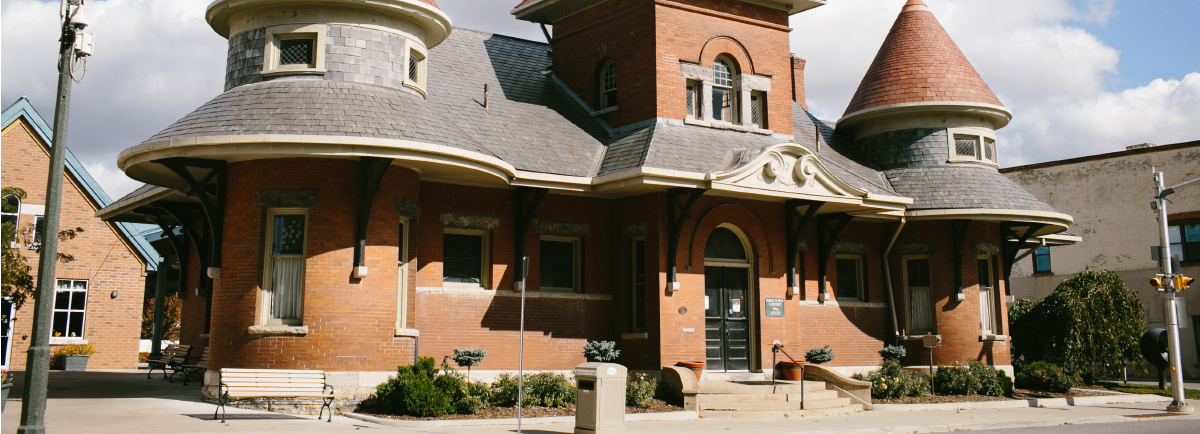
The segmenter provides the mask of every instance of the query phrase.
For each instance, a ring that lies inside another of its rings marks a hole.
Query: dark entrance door
[[[712,371],[748,371],[750,367],[750,339],[749,310],[752,304],[748,298],[748,268],[705,266],[706,368]]]

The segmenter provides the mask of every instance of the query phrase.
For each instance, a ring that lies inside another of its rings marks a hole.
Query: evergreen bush
[[[590,362],[608,362],[616,360],[619,357],[620,351],[615,349],[615,341],[589,341],[584,345],[583,350],[586,359]]]
[[[487,406],[490,398],[490,388],[484,383],[466,381],[464,377],[448,365],[443,365],[444,373],[438,374],[433,358],[421,357],[415,365],[398,366],[397,374],[378,386],[374,401],[380,411],[390,414],[424,417],[440,417],[451,413],[472,414]]]
[[[469,379],[470,370],[473,366],[477,366],[486,356],[487,350],[478,348],[470,349],[459,349],[455,348],[453,352],[452,360],[461,368],[468,368],[467,378]]]
[[[524,392],[521,396],[523,406],[527,407],[536,406],[563,408],[575,402],[576,390],[574,383],[561,374],[544,372],[531,375],[526,373],[524,381]],[[501,407],[513,407],[517,405],[518,387],[518,376],[508,373],[502,373],[493,384],[493,393],[490,400],[492,404]]]
[[[1070,376],[1066,375],[1061,367],[1045,361],[1038,361],[1025,365],[1016,375],[1016,387],[1023,389],[1038,391],[1045,391],[1059,393],[1067,393],[1076,383]]]
[[[906,356],[906,351],[905,347],[897,345],[888,345],[878,352],[884,361],[892,361],[899,362],[902,358]]]
[[[805,359],[807,363],[818,365],[834,360],[834,356],[829,344],[824,347],[822,348],[811,349],[806,352]]]
[[[627,378],[626,397],[626,405],[642,408],[647,408],[651,407],[657,390],[658,382],[653,378],[648,377],[645,373],[630,373]]]
[[[939,366],[935,377],[936,393],[940,395],[974,395],[997,396],[1012,396],[1012,381],[1004,372],[982,363],[974,359],[970,359],[967,367],[957,363],[953,366]]]
[[[871,371],[867,375],[855,374],[853,378],[864,381],[872,382],[871,396],[876,399],[885,399],[907,397],[918,397],[928,395],[930,388],[928,375],[921,373],[903,369],[897,361],[891,360],[885,360],[879,369]]]

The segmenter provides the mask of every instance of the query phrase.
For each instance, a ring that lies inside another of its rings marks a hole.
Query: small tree
[[[487,350],[478,348],[461,350],[456,348],[452,358],[459,367],[465,367],[468,371],[467,376],[468,382],[470,373],[471,367],[478,365],[485,357],[487,353]]]
[[[3,296],[11,299],[15,309],[20,309],[26,301],[34,296],[34,279],[31,268],[16,244],[33,249],[40,252],[40,247],[34,244],[36,240],[36,228],[32,224],[19,227],[11,222],[3,223],[1,246],[3,259],[2,268],[2,278]],[[27,197],[27,193],[22,189],[17,187],[3,187],[0,192],[0,197],[6,197],[11,195],[23,200]],[[58,237],[59,241],[65,241],[75,238],[78,233],[84,232],[83,228],[77,228],[58,231]],[[60,252],[55,253],[60,263],[68,263],[74,260],[74,256]],[[18,213],[5,200],[3,204],[5,213]]]
[[[1014,306],[1010,319],[1014,357],[1023,357],[1025,363],[1044,361],[1076,371],[1091,366],[1098,367],[1100,375],[1113,376],[1119,374],[1125,360],[1136,360],[1139,356],[1139,339],[1144,326],[1144,308],[1134,292],[1128,290],[1116,272],[1086,269],[1075,276],[1062,282],[1048,297],[1030,307],[1021,304]]]
[[[887,345],[881,350],[879,352],[884,361],[891,361],[899,363],[902,358],[906,356],[906,351],[905,347],[896,345]]]
[[[835,359],[829,344],[824,347],[822,348],[811,349],[806,353],[805,358],[806,362],[817,365],[829,362]]]
[[[615,349],[615,341],[589,341],[583,346],[584,354],[588,361],[595,362],[608,362],[616,360],[619,357],[620,351]]]
[[[180,334],[180,322],[182,307],[182,301],[175,296],[164,297],[164,309],[162,331],[163,329],[162,338],[169,341],[178,341]],[[148,298],[143,309],[141,335],[141,339],[151,339],[153,331],[154,298]]]

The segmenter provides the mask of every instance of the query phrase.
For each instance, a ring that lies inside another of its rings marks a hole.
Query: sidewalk
[[[156,374],[154,380],[145,380],[145,371],[89,372],[82,373],[51,372],[47,427],[51,433],[128,433],[132,434],[191,433],[298,433],[317,432],[340,433],[484,433],[507,434],[515,431],[515,425],[390,427],[343,417],[334,417],[332,423],[317,421],[311,416],[294,416],[230,408],[226,425],[210,419],[216,406],[199,401],[198,385],[168,384]],[[867,412],[848,415],[785,419],[761,419],[628,422],[626,426],[629,433],[773,433],[796,432],[840,433],[930,432],[1126,422],[1141,420],[1185,419],[1196,423],[1200,432],[1200,419],[1197,415],[1185,416],[1149,417],[1163,413],[1163,403],[1139,403],[1080,407],[916,411],[912,412]],[[15,432],[20,420],[19,381],[0,424],[4,434]],[[573,423],[526,423],[524,432],[540,434],[573,432]]]

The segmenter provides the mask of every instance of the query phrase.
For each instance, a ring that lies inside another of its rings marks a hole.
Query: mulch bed
[[[997,401],[1007,401],[1011,399],[1004,397],[999,397],[975,395],[966,396],[960,395],[951,395],[943,396],[939,395],[937,396],[909,397],[886,399],[872,399],[873,404],[923,404],[946,403],[974,402]]]
[[[434,418],[426,418],[383,414],[379,413],[372,408],[360,408],[358,412],[364,414],[376,417],[401,420],[454,420],[477,419],[504,419],[517,417],[517,407],[485,407],[478,413],[471,415],[450,415]],[[575,407],[572,403],[565,408],[531,407],[524,408],[522,412],[523,417],[575,416]],[[660,400],[655,400],[653,405],[649,408],[626,407],[626,414],[639,413],[649,413],[683,411],[682,407],[674,406]]]

